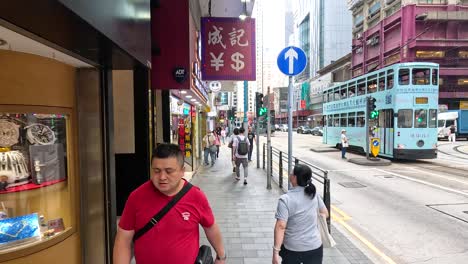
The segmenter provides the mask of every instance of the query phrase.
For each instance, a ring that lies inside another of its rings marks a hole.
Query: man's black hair
[[[165,143],[161,143],[157,145],[157,147],[153,150],[152,157],[152,161],[156,158],[160,159],[173,158],[177,158],[178,162],[182,168],[183,164],[184,166],[184,155],[182,151],[180,150],[179,146],[175,144]]]
[[[239,133],[242,134],[246,131],[245,130],[244,127],[240,127],[242,128],[239,128]]]

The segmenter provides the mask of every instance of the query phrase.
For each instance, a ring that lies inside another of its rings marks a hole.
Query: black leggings
[[[283,245],[279,254],[282,258],[282,264],[301,264],[299,263],[308,264],[320,264],[322,263],[323,255],[323,245],[318,248],[313,250],[300,252],[288,250]]]

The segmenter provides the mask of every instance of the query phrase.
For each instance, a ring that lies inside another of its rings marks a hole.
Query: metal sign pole
[[[271,172],[272,165],[271,167],[272,162],[271,143],[271,123],[270,118],[271,120],[270,107],[270,102],[271,98],[270,93],[270,88],[268,85],[267,92],[268,99],[267,102],[267,154],[268,152],[267,161],[267,189],[272,189],[271,185],[272,171]]]
[[[292,158],[292,127],[293,117],[292,113],[293,97],[293,77],[289,76],[288,97],[288,107],[287,105],[288,111],[288,178],[290,174],[291,176],[292,170],[292,163],[293,165]]]

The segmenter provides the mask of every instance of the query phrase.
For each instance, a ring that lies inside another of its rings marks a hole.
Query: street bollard
[[[282,151],[280,151],[279,154],[279,187],[282,188],[283,186],[283,166],[282,155]]]

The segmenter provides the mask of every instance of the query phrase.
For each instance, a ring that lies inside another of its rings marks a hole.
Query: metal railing
[[[274,147],[270,147],[270,148],[267,152],[266,148],[266,144],[264,142],[263,147],[263,165],[262,167],[265,171],[266,167],[266,161],[267,157],[271,160],[270,165],[270,169],[271,175],[266,175],[272,177],[278,183],[279,187],[286,191],[287,191],[289,186],[288,173],[288,153]],[[330,186],[330,180],[328,176],[328,170],[323,169],[309,162],[293,157],[294,164],[302,164],[306,165],[310,167],[312,172],[312,179],[319,183],[323,185],[323,200],[325,205],[328,210],[329,214],[327,221],[329,231],[331,231],[330,228],[331,203]],[[286,181],[286,186],[284,186],[284,181]]]

